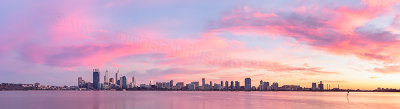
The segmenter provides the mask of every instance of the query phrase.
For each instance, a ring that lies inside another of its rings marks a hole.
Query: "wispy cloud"
[[[367,0],[360,3],[360,5],[340,6],[335,7],[315,4],[311,7],[302,7],[304,6],[293,7],[298,10],[294,10],[290,11],[278,9],[270,9],[252,8],[249,6],[240,7],[223,15],[219,21],[211,23],[209,33],[206,35],[213,35],[222,32],[229,32],[234,33],[249,32],[272,36],[280,36],[293,38],[300,42],[306,43],[316,49],[339,55],[353,55],[366,60],[375,60],[387,63],[399,62],[399,57],[400,53],[396,49],[400,48],[400,43],[398,39],[399,35],[383,28],[376,28],[367,23],[382,16],[392,16],[389,14],[395,10],[392,9],[399,1],[390,1],[379,3]]]

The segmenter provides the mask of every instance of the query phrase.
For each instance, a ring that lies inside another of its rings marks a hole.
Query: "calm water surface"
[[[364,109],[368,108],[377,109],[400,109],[400,93],[378,92],[351,92],[347,98],[347,92],[221,92],[217,91],[213,92],[169,91],[0,91],[0,109],[259,109],[263,108],[282,109],[289,109],[293,108],[298,109],[314,109],[318,108],[327,109],[333,108],[334,109]]]

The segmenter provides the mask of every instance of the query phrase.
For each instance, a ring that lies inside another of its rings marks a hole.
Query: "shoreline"
[[[77,91],[90,92],[105,92],[114,91],[118,92],[131,91],[137,91],[148,92],[146,91],[155,92],[348,92],[346,91],[288,91],[284,90],[270,91],[209,91],[211,90],[205,91],[207,90],[202,91],[198,91],[182,90],[0,90],[0,92],[15,91],[72,91],[70,92],[74,91],[79,92]],[[348,91],[351,92],[400,92],[400,91]]]

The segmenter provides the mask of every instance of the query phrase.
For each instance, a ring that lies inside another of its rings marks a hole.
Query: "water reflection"
[[[23,109],[27,108],[32,109],[101,109],[130,109],[134,108],[141,109],[221,109],[246,109],[269,108],[280,108],[284,109],[289,108],[302,108],[306,109],[321,108],[341,108],[345,109],[352,108],[400,108],[400,93],[353,92],[347,96],[347,92],[206,92],[184,92],[180,91],[174,92],[170,91],[166,92],[140,91],[128,91],[124,92],[120,91],[0,91],[0,103],[1,109]],[[350,104],[350,98],[352,102]]]

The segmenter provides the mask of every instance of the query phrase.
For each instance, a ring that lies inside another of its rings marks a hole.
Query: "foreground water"
[[[263,108],[288,109],[292,108],[301,109],[301,108],[310,109],[322,108],[327,109],[331,108],[338,109],[363,109],[367,108],[396,109],[400,109],[400,93],[378,92],[351,92],[347,98],[347,92],[225,92],[213,91],[215,92],[185,91],[0,91],[0,109],[259,109]]]

